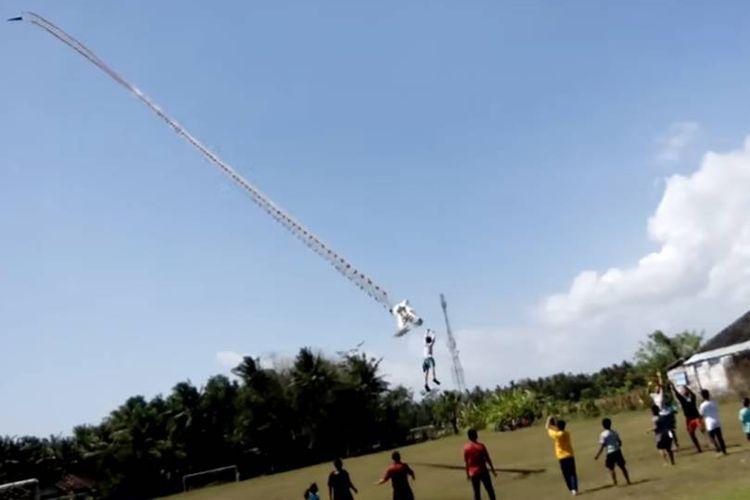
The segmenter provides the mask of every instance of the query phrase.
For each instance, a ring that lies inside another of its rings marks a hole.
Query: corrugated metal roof
[[[702,345],[698,353],[708,352],[721,348],[733,346],[745,342],[750,341],[750,310],[721,331]]]
[[[683,363],[686,365],[693,364],[711,359],[719,358],[741,352],[750,350],[750,340],[725,347],[698,353],[692,356]]]

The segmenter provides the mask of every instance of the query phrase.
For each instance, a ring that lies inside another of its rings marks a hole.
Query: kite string
[[[117,83],[124,87],[171,127],[175,132],[186,140],[214,165],[220,169],[247,192],[257,205],[311,249],[326,260],[341,274],[386,308],[391,309],[393,305],[386,291],[370,278],[353,266],[343,257],[334,251],[312,232],[273,202],[254,186],[247,181],[236,171],[222,160],[177,122],[169,116],[154,102],[149,99],[142,91],[122,77],[82,43],[43,17],[33,13],[25,13],[23,17],[77,52],[104,72]]]

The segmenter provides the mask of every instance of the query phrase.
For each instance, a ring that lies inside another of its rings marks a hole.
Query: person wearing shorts
[[[436,340],[434,331],[428,329],[425,334],[424,343],[424,358],[422,367],[424,374],[425,385],[424,386],[426,392],[430,392],[429,379],[430,370],[432,370],[432,380],[437,386],[441,383],[437,380],[436,375],[435,361],[433,355],[433,350]]]
[[[660,414],[659,406],[652,405],[651,409],[652,413],[653,430],[656,442],[656,446],[666,463],[673,465],[675,465],[674,454],[672,450],[672,435],[670,426],[670,422],[666,415]]]
[[[676,397],[683,411],[685,418],[687,431],[697,451],[701,454],[702,448],[695,434],[699,431],[704,434],[703,421],[697,407],[697,396],[686,386],[682,386],[678,389],[673,386]]]
[[[605,430],[600,434],[599,441],[600,447],[595,457],[596,461],[605,449],[607,453],[605,460],[605,466],[610,472],[614,485],[618,484],[615,468],[616,466],[620,468],[628,484],[631,484],[624,457],[621,450],[622,442],[618,433],[611,428],[612,423],[609,418],[602,419],[602,426]]]
[[[660,415],[665,417],[670,431],[670,437],[676,449],[679,450],[679,443],[676,428],[675,409],[672,404],[671,397],[670,386],[664,386],[661,381],[661,374],[657,374],[659,378],[655,386],[657,391],[650,394],[653,404],[659,408]],[[654,387],[654,384],[649,384],[649,388]]]

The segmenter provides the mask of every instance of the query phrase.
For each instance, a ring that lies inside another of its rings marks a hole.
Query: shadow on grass
[[[586,495],[600,491],[608,490],[614,488],[628,488],[642,484],[649,483],[653,481],[658,481],[658,479],[652,479],[647,478],[643,479],[640,479],[629,484],[625,483],[621,483],[616,486],[612,483],[606,484],[592,488],[586,488],[585,490],[581,490],[577,495]]]
[[[594,493],[605,490],[618,487],[627,488],[629,487],[647,483],[657,480],[657,479],[644,478],[633,482],[629,485],[625,483],[621,483],[617,486],[612,484],[608,484],[592,488],[588,488],[579,492],[579,495]]]
[[[518,480],[529,476],[532,474],[537,474],[546,472],[546,469],[530,469],[508,468],[496,468],[495,470],[499,473],[508,473],[519,474]],[[425,463],[413,463],[413,465],[420,466],[443,469],[465,471],[465,466],[447,464]]]
[[[731,444],[726,444],[726,450],[732,450],[737,449],[741,452],[750,452],[750,448],[742,446],[742,444],[733,443]],[[681,447],[679,450],[675,450],[675,453],[680,453],[685,454],[696,455],[700,453],[693,447]],[[711,445],[702,444],[702,453],[717,453],[716,449]]]
[[[718,455],[719,453],[715,448],[711,447],[704,447],[701,454],[694,449],[682,449],[678,451],[687,456],[704,455]],[[728,455],[738,455],[743,454],[750,453],[750,447],[744,446],[740,444],[732,443],[734,444],[727,444],[726,447]]]

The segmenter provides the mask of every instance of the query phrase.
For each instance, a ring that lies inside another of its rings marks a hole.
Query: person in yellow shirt
[[[557,420],[551,416],[547,420],[545,427],[550,438],[554,440],[555,448],[555,454],[560,464],[561,470],[567,487],[573,496],[578,495],[578,480],[576,470],[574,454],[570,434],[566,429],[566,422],[563,420]]]

